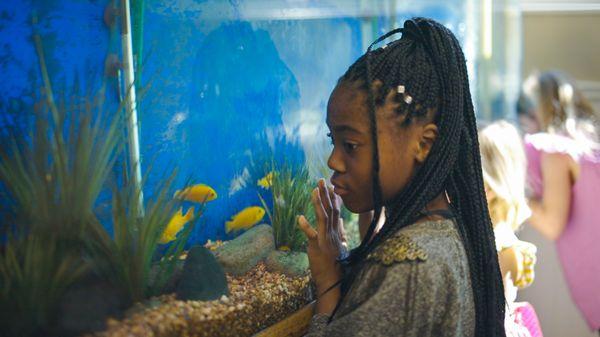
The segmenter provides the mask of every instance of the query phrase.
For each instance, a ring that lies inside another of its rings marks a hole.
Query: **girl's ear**
[[[422,126],[416,158],[419,164],[423,164],[429,154],[432,147],[438,136],[438,127],[433,123],[427,123]]]

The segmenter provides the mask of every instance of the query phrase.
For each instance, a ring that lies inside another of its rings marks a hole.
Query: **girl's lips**
[[[348,190],[344,188],[334,184],[334,193],[340,196],[342,196],[348,194],[349,192]]]

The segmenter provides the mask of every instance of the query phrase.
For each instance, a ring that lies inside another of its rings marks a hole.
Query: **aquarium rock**
[[[59,336],[76,336],[87,332],[103,330],[106,326],[106,319],[111,316],[116,317],[120,317],[127,304],[125,300],[119,293],[117,289],[106,282],[94,276],[88,276],[80,282],[68,289],[60,301],[57,327],[53,334]]]
[[[171,293],[175,292],[183,270],[184,262],[183,260],[179,260],[175,263],[173,271],[171,275],[168,279],[159,294],[164,294]],[[158,277],[163,272],[158,264],[154,264],[151,268],[149,274],[149,283],[154,285],[157,281]]]
[[[209,249],[202,246],[194,246],[189,251],[181,274],[181,278],[178,283],[176,293],[178,299],[183,300],[197,300],[208,301],[218,299],[229,294],[226,276],[221,266]]]
[[[254,227],[244,233],[233,240],[215,250],[215,255],[227,273],[238,276],[244,274],[254,267],[258,262],[265,259],[271,251],[275,249],[272,227],[266,224],[262,224]]]
[[[307,254],[302,252],[287,252],[275,250],[270,253],[266,259],[265,263],[268,270],[274,272],[279,272],[294,277],[307,275],[309,268],[309,263]]]

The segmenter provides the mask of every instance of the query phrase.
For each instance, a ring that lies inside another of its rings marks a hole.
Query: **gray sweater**
[[[370,254],[340,306],[332,321],[328,324],[328,316],[316,314],[313,318],[306,337],[330,336],[473,336],[475,327],[475,312],[467,256],[455,224],[452,220],[421,222],[408,226],[383,242]]]

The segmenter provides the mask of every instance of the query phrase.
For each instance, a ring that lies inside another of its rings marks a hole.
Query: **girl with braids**
[[[592,330],[596,331],[600,329],[600,248],[597,241],[600,236],[600,209],[596,198],[600,187],[600,141],[598,131],[599,116],[569,78],[563,73],[552,71],[530,76],[524,84],[524,91],[535,105],[535,113],[541,132],[525,136],[525,149],[528,165],[527,170],[529,187],[532,193],[529,202],[532,213],[529,224],[550,240],[555,240],[559,260],[573,300]]]
[[[298,221],[308,240],[309,261],[317,296],[316,312],[307,336],[504,336],[504,299],[502,282],[483,185],[475,117],[469,90],[465,61],[459,42],[450,31],[437,22],[422,18],[415,18],[377,39],[340,79],[328,102],[327,122],[334,147],[327,164],[334,172],[331,180],[334,189],[321,180],[313,193],[313,203],[317,216],[315,231],[302,215]],[[339,216],[340,196],[347,208],[356,213],[375,212],[359,246],[346,254],[344,229]],[[401,38],[374,50],[373,45],[401,32]],[[378,228],[377,223],[384,218],[384,224]]]

